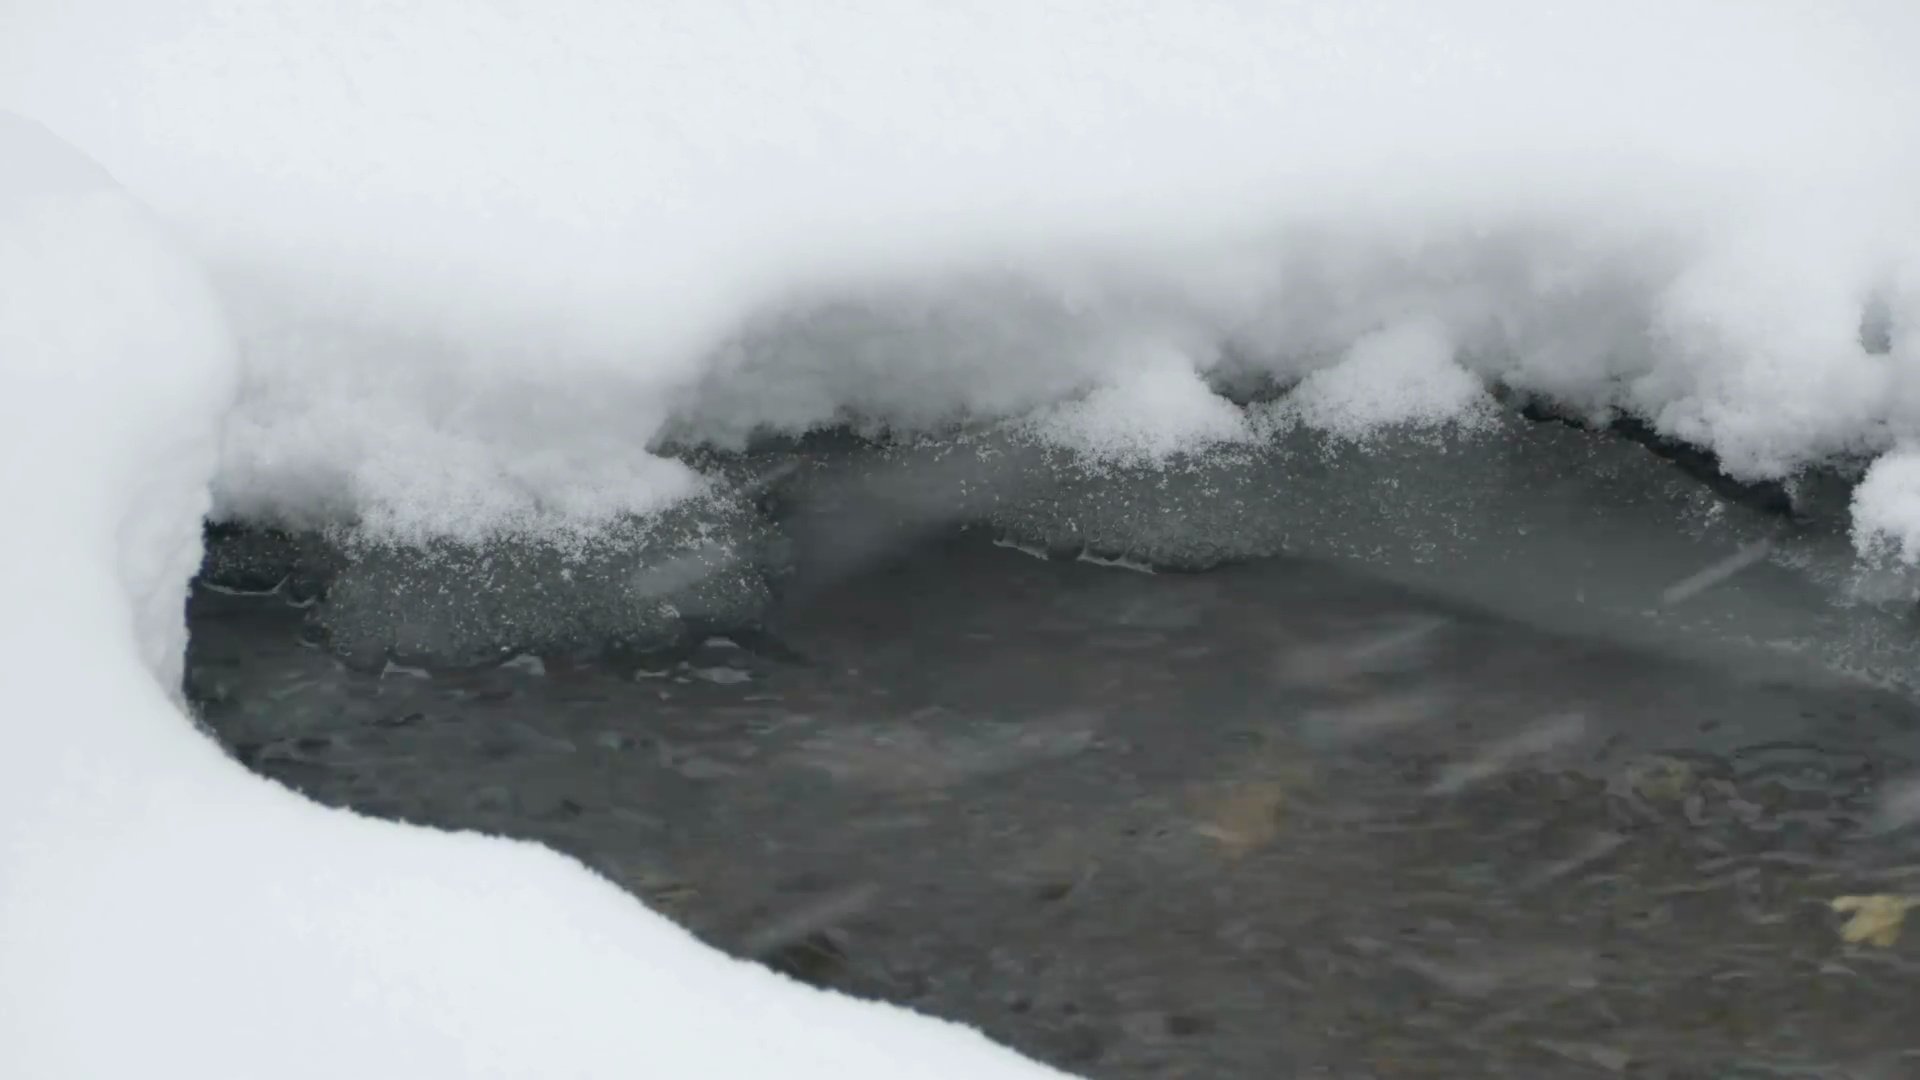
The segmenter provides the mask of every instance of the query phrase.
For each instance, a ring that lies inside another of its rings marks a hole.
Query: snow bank
[[[244,771],[192,728],[175,697],[184,640],[184,588],[196,563],[221,414],[236,389],[231,335],[201,275],[102,174],[34,125],[0,116],[0,501],[9,514],[0,562],[0,668],[7,693],[0,747],[0,1073],[10,1077],[604,1077],[608,1076],[965,1077],[1052,1075],[956,1027],[814,991],[718,955],[574,862],[532,845],[402,826],[325,810]]]
[[[1212,382],[1254,374],[1306,388],[1297,415],[1331,425],[1429,423],[1478,408],[1475,385],[1497,381],[1595,414],[1622,409],[1716,450],[1739,477],[1781,476],[1816,460],[1879,454],[1920,428],[1920,221],[1911,194],[1920,180],[1920,9],[1906,1],[1565,0],[1533,4],[1367,0],[1253,4],[998,0],[975,4],[723,0],[234,4],[213,0],[76,0],[0,16],[0,99],[79,143],[179,225],[209,262],[243,335],[247,379],[223,449],[216,494],[226,510],[291,517],[355,517],[402,536],[601,522],[685,495],[701,481],[653,452],[661,436],[722,441],[846,419],[905,429],[1069,407],[1068,444],[1158,455],[1171,439],[1235,437],[1174,366]],[[1405,327],[1422,327],[1424,359],[1384,355]]]

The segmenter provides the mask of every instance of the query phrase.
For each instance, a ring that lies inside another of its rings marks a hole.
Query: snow
[[[1895,558],[1909,565],[1920,563],[1920,447],[1903,445],[1885,454],[1874,462],[1855,490],[1853,504],[1855,544],[1865,554],[1880,559]]]
[[[1297,422],[1360,441],[1379,428],[1474,426],[1503,387],[1597,418],[1625,412],[1713,450],[1736,477],[1780,477],[1831,461],[1872,461],[1853,503],[1855,542],[1866,554],[1920,563],[1919,7],[1907,0],[1459,0],[980,0],[548,0],[67,1],[0,5],[0,108],[34,119],[110,171],[154,218],[29,124],[0,126],[0,501],[10,515],[0,573],[9,712],[0,764],[0,1052],[18,1076],[110,1075],[190,1064],[196,1075],[583,1075],[645,1068],[710,1075],[996,1075],[1025,1067],[965,1032],[805,991],[717,957],[570,861],[526,845],[431,833],[322,811],[242,772],[191,731],[173,697],[200,512],[360,525],[396,539],[589,529],[689,497],[707,482],[664,448],[844,422],[905,433],[1004,420],[1096,462],[1141,462],[1250,443]],[[1288,392],[1245,410],[1214,389],[1254,383]]]
[[[1860,553],[1920,564],[1920,54],[1920,7],[1907,0],[1551,0],[1547,2],[932,0],[410,0],[71,0],[0,4],[0,107],[45,123],[0,122],[0,502],[11,516],[0,560],[8,713],[0,771],[0,1071],[19,1076],[595,1075],[976,1076],[1042,1073],[962,1029],[809,991],[716,955],[591,873],[546,849],[332,814],[245,773],[191,728],[178,702],[183,596],[205,512],[362,526],[400,539],[594,527],[685,499],[706,484],[661,442],[727,443],[847,421],[886,431],[1005,420],[1092,462],[1139,463],[1253,443],[1294,422],[1359,440],[1378,429],[1474,427],[1501,385],[1598,417],[1625,412],[1715,451],[1736,478],[1782,477],[1827,461],[1872,461],[1852,505]],[[1214,391],[1251,378],[1289,391],[1246,410]],[[149,214],[59,140],[104,164]]]
[[[360,522],[401,538],[586,527],[687,496],[702,480],[657,453],[661,439],[720,442],[848,420],[893,431],[1028,418],[1080,451],[1166,457],[1172,439],[1197,447],[1242,436],[1189,385],[1251,372],[1303,390],[1292,415],[1355,436],[1376,425],[1434,426],[1485,407],[1459,371],[1599,417],[1623,410],[1717,451],[1732,474],[1752,479],[1889,451],[1920,428],[1920,210],[1919,70],[1920,10],[1906,0],[1462,3],[1383,0],[1110,4],[1094,0],[967,4],[728,0],[232,4],[222,0],[79,0],[9,10],[0,39],[0,103],[43,121],[107,165],[202,254],[241,334],[245,378],[214,484],[222,513]]]
[[[1114,377],[1082,398],[1044,410],[1028,428],[1048,441],[1080,452],[1094,461],[1145,464],[1161,463],[1177,453],[1190,452],[1225,443],[1245,442],[1254,437],[1251,425],[1231,403],[1213,393],[1195,371],[1189,359],[1178,352],[1164,351],[1157,357],[1145,359],[1123,377]]]
[[[1355,341],[1339,364],[1308,373],[1288,400],[1289,409],[1310,425],[1337,434],[1357,437],[1392,426],[1429,426],[1471,420],[1477,408],[1489,405],[1483,385],[1456,362],[1457,351],[1444,326],[1428,319],[1372,331]]]
[[[960,1027],[813,990],[713,951],[575,862],[535,845],[388,823],[322,808],[242,769],[192,726],[178,698],[187,581],[195,567],[223,416],[238,389],[237,352],[216,295],[161,225],[43,128],[0,112],[0,502],[9,515],[0,555],[0,657],[7,693],[0,757],[0,1074],[12,1077],[598,1077],[615,1076],[976,1077],[1054,1075]]]

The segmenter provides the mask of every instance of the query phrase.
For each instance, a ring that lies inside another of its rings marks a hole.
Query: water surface
[[[965,533],[919,543],[789,601],[762,634],[714,640],[683,654],[588,666],[530,659],[462,675],[358,674],[300,642],[300,613],[276,598],[196,594],[189,685],[210,726],[244,763],[325,803],[385,817],[535,839],[579,858],[713,943],[815,983],[965,1021],[1033,1055],[1090,1077],[1905,1077],[1920,1075],[1920,969],[1913,940],[1847,943],[1829,901],[1844,895],[1919,893],[1920,708],[1877,688],[1690,661],[1532,628],[1311,561],[1267,560],[1187,576],[1037,559]]]

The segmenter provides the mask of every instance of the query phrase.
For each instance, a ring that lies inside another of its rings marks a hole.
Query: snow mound
[[[1909,565],[1920,563],[1920,447],[1904,445],[1878,458],[1854,491],[1853,509],[1855,545],[1864,553],[1878,560],[1896,559]]]
[[[1186,358],[1174,352],[1147,362],[1122,377],[1113,379],[1078,400],[1044,409],[1029,429],[1050,443],[1078,451],[1096,462],[1161,463],[1178,453],[1203,451],[1216,445],[1251,441],[1253,430],[1238,408],[1208,388]]]
[[[1345,432],[1471,416],[1478,382],[1547,397],[1581,415],[1628,413],[1714,451],[1737,477],[1783,477],[1817,461],[1873,457],[1920,433],[1920,216],[1910,196],[1920,178],[1919,9],[1905,0],[1492,2],[1053,3],[668,2],[451,0],[385,5],[77,2],[10,11],[0,26],[0,102],[42,120],[110,166],[203,254],[241,331],[246,374],[214,486],[222,512],[302,522],[351,520],[409,539],[604,525],[687,497],[699,480],[659,452],[664,440],[737,444],[753,434],[846,422],[890,431],[1036,416],[1070,448],[1138,458],[1245,436],[1225,410],[1195,397],[1193,380],[1301,386],[1293,416]],[[1902,530],[1903,510],[1863,504],[1862,523]]]
[[[1470,419],[1489,404],[1482,384],[1455,361],[1455,349],[1444,328],[1431,320],[1387,328],[1358,338],[1338,365],[1308,374],[1288,400],[1292,412],[1312,427],[1355,438],[1394,425],[1425,427]]]
[[[323,809],[241,769],[193,727],[178,701],[186,584],[196,565],[222,413],[235,394],[235,352],[220,310],[197,268],[101,173],[33,124],[0,113],[0,458],[0,500],[11,514],[0,566],[0,659],[8,696],[0,749],[0,1074],[12,1077],[607,1077],[611,1076],[972,1077],[1053,1075],[957,1027],[815,991],[714,952],[573,861],[532,845],[397,825]]]

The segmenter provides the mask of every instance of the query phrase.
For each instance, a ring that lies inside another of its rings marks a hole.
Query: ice
[[[484,545],[441,539],[419,548],[394,542],[358,543],[309,616],[332,650],[356,667],[373,670],[390,661],[434,668],[461,668],[502,661],[517,652],[592,657],[615,651],[631,653],[669,648],[703,625],[731,629],[753,624],[765,604],[772,543],[753,508],[719,493],[688,501],[651,518],[623,520],[572,546],[541,538],[500,540]]]
[[[305,526],[343,522],[407,540],[601,528],[694,495],[702,481],[663,449],[846,423],[896,434],[1026,419],[1094,458],[1144,460],[1257,435],[1197,385],[1295,387],[1288,415],[1346,432],[1475,418],[1486,386],[1546,398],[1587,419],[1626,414],[1706,448],[1736,478],[1785,478],[1825,460],[1868,460],[1920,435],[1913,326],[1920,315],[1920,134],[1920,77],[1911,61],[1920,11],[1902,0],[1746,4],[1629,2],[1192,5],[855,3],[562,0],[535,8],[491,0],[321,9],[202,0],[82,1],[11,9],[0,27],[0,102],[40,119],[107,164],[205,257],[243,339],[245,384],[228,424],[214,490],[221,513]],[[1870,487],[1860,501],[1863,544],[1908,529],[1913,511]]]
[[[1439,428],[1404,423],[1360,439],[1298,423],[1275,425],[1253,441],[1218,443],[1204,453],[1111,459],[1064,452],[1021,424],[953,437],[874,446],[843,440],[765,451],[796,464],[772,490],[773,525],[793,540],[795,574],[803,588],[894,550],[916,535],[968,525],[990,531],[1000,543],[1045,557],[1083,558],[1185,572],[1277,555],[1337,561],[1409,586],[1560,631],[1609,637],[1744,667],[1816,677],[1837,673],[1915,689],[1920,649],[1908,616],[1917,585],[1910,570],[1861,568],[1843,525],[1818,514],[1795,516],[1737,486],[1710,487],[1637,442],[1614,433],[1475,407]]]
[[[10,1077],[584,1077],[595,1076],[977,1077],[1053,1075],[959,1027],[809,989],[759,967],[724,958],[574,861],[532,844],[404,826],[322,808],[242,769],[195,727],[179,701],[186,585],[197,565],[222,416],[236,393],[236,351],[214,294],[157,223],[45,130],[0,112],[0,461],[0,502],[9,513],[0,556],[0,657],[7,693],[0,748],[0,1073]]]
[[[1763,540],[1744,546],[1732,555],[1672,585],[1661,594],[1661,601],[1666,604],[1681,603],[1707,590],[1729,581],[1743,570],[1764,560],[1771,551],[1771,544]]]

